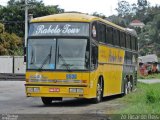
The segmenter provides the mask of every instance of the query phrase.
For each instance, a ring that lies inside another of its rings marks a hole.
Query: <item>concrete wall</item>
[[[0,73],[13,73],[13,57],[11,56],[0,56]]]
[[[22,56],[0,56],[0,73],[9,73],[14,74],[12,73],[19,74],[24,74],[26,70],[26,64],[24,62],[24,57]]]
[[[22,56],[14,56],[14,73],[25,73],[26,71],[26,64],[24,62],[24,57]]]

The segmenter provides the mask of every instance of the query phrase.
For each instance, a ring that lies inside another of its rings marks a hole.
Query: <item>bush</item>
[[[156,101],[156,97],[153,91],[154,90],[149,90],[151,91],[147,91],[146,94],[146,102],[149,103],[155,103]]]
[[[146,93],[146,103],[155,103],[160,101],[160,98],[159,91],[155,89],[154,90],[152,89],[148,89],[148,91]]]

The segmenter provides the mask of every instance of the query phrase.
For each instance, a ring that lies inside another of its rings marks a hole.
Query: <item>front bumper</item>
[[[61,97],[78,98],[90,98],[89,95],[89,90],[87,86],[88,85],[54,85],[48,84],[50,85],[44,84],[25,84],[26,92],[26,96],[29,97]],[[75,92],[74,90],[75,88]]]

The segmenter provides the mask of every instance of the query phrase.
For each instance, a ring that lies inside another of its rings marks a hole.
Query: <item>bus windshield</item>
[[[70,39],[66,38],[66,39],[59,38],[57,39],[29,39],[28,44],[28,69],[32,69],[49,70],[85,70],[89,69],[89,49],[88,40],[86,39]]]
[[[28,69],[41,69],[39,68],[46,69],[54,69],[55,67],[55,60],[56,44],[56,40],[54,39],[29,39],[28,42]]]

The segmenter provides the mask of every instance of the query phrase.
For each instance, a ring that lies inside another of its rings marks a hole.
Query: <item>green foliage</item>
[[[147,91],[146,94],[146,103],[152,104],[158,102],[159,102],[160,98],[159,94],[156,93],[160,92],[152,89],[151,89]]]
[[[110,17],[109,15],[108,20],[114,23],[123,27],[127,27],[127,21],[121,17],[113,15],[111,16]]]
[[[22,38],[19,38],[22,37],[24,37],[24,33],[25,25],[24,26],[25,14],[24,7],[25,1],[23,0],[10,0],[7,5],[8,6],[0,6],[0,20],[3,21],[4,25],[2,24],[0,24],[0,55],[23,55],[23,51]],[[45,6],[43,2],[38,0],[28,0],[29,8],[30,8],[28,12],[29,14],[33,14],[34,17],[38,17],[47,15],[61,13],[65,11],[59,7],[58,5],[54,6]],[[4,26],[5,28],[5,33],[4,30]],[[19,37],[17,36],[21,36]]]
[[[117,111],[116,112],[116,113],[125,114],[131,114],[129,113],[136,114],[159,114],[160,112],[160,91],[159,93],[160,89],[160,83],[154,84],[150,84],[138,83],[138,87],[136,91],[136,92],[131,93],[128,95],[120,99],[120,101],[126,104],[126,106],[125,106],[121,109]]]
[[[104,14],[95,12],[91,15],[99,17],[103,19],[107,18],[106,17]]]
[[[138,75],[138,79],[144,79],[142,80],[149,79],[160,79],[160,74],[154,73],[155,74],[146,75],[148,76],[143,76],[139,74]]]
[[[156,55],[160,56],[160,18],[160,6],[150,6],[150,3],[146,0],[137,0],[137,3],[131,4],[131,6],[128,2],[124,1],[119,1],[118,4],[118,8],[116,8],[118,15],[116,21],[113,18],[112,21],[113,22],[124,27],[131,27],[129,25],[129,24],[132,20],[137,19],[144,23],[145,25],[145,27],[141,29],[142,28],[132,28],[135,29],[137,31],[138,35],[139,49],[140,47],[139,52],[140,56],[142,56],[148,54],[158,54]],[[125,21],[125,26],[123,24],[119,24],[123,21]]]
[[[119,3],[118,1],[118,8],[116,8],[117,12],[118,12],[118,16],[123,17],[129,14],[131,10],[130,4],[128,2],[124,1],[120,1]]]
[[[14,33],[10,34],[5,32],[4,33],[0,33],[0,55],[21,55],[23,54],[22,49],[22,39],[15,34]],[[22,52],[19,52],[20,51]]]
[[[1,35],[4,31],[4,25],[0,23],[0,33]]]
[[[0,8],[0,20],[4,21],[5,29],[6,32],[10,33],[14,33],[21,37],[24,37],[24,28],[25,13],[24,4],[25,4],[24,0],[10,0],[7,6]],[[45,6],[43,2],[38,0],[28,0],[28,4],[30,5],[29,14],[33,14],[34,17],[38,17],[47,15],[60,13],[64,12],[64,10],[60,8],[56,5],[57,6]]]

